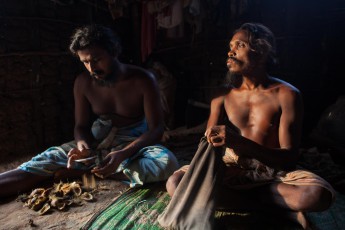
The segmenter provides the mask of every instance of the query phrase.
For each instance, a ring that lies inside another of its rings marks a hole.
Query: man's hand
[[[114,152],[110,152],[104,159],[100,166],[98,166],[91,170],[91,172],[102,178],[106,178],[108,176],[112,174],[116,171],[118,167],[125,158],[124,159],[124,154],[120,151],[112,151]]]
[[[211,127],[206,130],[205,135],[207,139],[207,141],[213,145],[215,147],[217,147],[225,145],[226,141],[226,127],[225,125],[221,125],[219,126],[215,126]]]
[[[67,156],[68,156],[67,168],[71,168],[73,163],[76,159],[80,159],[85,158],[90,156],[90,151],[89,149],[85,149],[79,150],[78,148],[74,148],[69,151]]]

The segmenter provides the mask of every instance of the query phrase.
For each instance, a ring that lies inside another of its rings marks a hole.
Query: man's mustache
[[[232,60],[238,63],[242,63],[242,62],[234,57],[229,57],[228,56],[227,61],[231,59]]]
[[[104,74],[104,72],[100,70],[96,70],[90,73],[90,75],[94,77],[98,76],[99,75]]]

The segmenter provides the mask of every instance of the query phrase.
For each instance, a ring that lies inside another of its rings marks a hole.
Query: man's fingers
[[[211,137],[211,143],[219,143],[219,144],[223,143],[224,145],[225,141],[224,143],[224,138],[220,137],[216,136],[218,137]]]
[[[77,159],[78,155],[74,154],[72,155],[71,155],[68,157],[67,168],[71,168],[75,159]]]
[[[213,143],[211,144],[215,147],[220,147],[224,145],[223,143]]]
[[[212,143],[212,138],[211,140],[212,137],[217,135],[218,133],[217,134],[214,130],[213,132],[213,128],[209,129],[208,132],[207,130],[205,134],[208,142],[211,143]]]
[[[82,149],[80,152],[80,156],[83,157],[89,157],[90,156],[90,152],[89,149]]]
[[[95,172],[103,174],[105,172],[109,165],[109,163],[105,163],[103,164],[101,165],[103,166],[98,166],[93,169],[92,171]]]
[[[75,148],[74,148],[70,150],[67,155],[69,157],[73,155],[77,155],[81,158],[89,157],[90,156],[90,152],[89,149],[83,149],[80,151],[79,149]]]
[[[210,137],[211,142],[213,145],[213,146],[217,147],[221,146],[225,144],[225,138],[226,137],[222,136],[216,135],[218,136],[214,136]]]
[[[102,166],[95,167],[91,172],[93,173],[102,174],[104,178],[105,176],[105,175],[109,174],[109,176],[112,172],[112,167],[110,167],[111,165],[111,160],[110,160],[107,158],[106,157],[102,163]]]
[[[67,155],[69,157],[73,155],[74,154],[78,154],[79,150],[75,148],[74,148],[70,150]]]
[[[90,171],[93,173],[97,176],[101,178],[105,178],[111,174],[112,174],[112,170],[110,168],[110,171],[107,164],[106,166],[105,166],[101,168],[95,168],[92,170]]]

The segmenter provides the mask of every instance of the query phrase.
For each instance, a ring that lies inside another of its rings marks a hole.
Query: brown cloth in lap
[[[172,198],[169,204],[163,213],[159,217],[158,221],[162,226],[177,229],[195,229],[199,230],[208,229],[212,229],[214,219],[215,203],[216,183],[218,183],[218,179],[217,177],[221,170],[223,164],[219,164],[222,162],[222,148],[215,148],[207,142],[206,138],[202,138],[197,151],[186,173],[183,177]]]
[[[184,171],[185,173],[170,202],[164,212],[159,217],[158,222],[164,227],[176,229],[212,229],[213,227],[216,198],[217,189],[249,189],[272,183],[282,183],[294,185],[315,186],[319,186],[325,188],[332,194],[333,200],[335,199],[335,191],[329,183],[314,173],[303,170],[284,171],[276,170],[267,166],[261,162],[255,159],[237,155],[230,148],[215,148],[205,140],[207,139],[202,137],[197,151],[190,165],[183,166],[177,171]]]
[[[272,182],[278,177],[286,175],[286,171],[279,171],[267,166],[259,161],[255,159],[244,156],[240,156],[233,152],[233,150],[226,148],[225,152],[223,156],[223,161],[227,167],[224,171],[222,182],[223,185],[230,188],[236,188],[255,187]]]

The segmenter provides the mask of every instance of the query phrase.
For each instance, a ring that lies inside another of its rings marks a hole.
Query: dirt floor
[[[23,206],[22,201],[16,201],[16,196],[6,200],[0,200],[0,230],[28,229],[33,230],[43,229],[60,230],[79,229],[85,225],[92,217],[96,213],[103,209],[117,197],[129,188],[126,184],[112,180],[101,180],[97,179],[96,183],[99,189],[94,195],[95,199],[93,202],[86,202],[81,206],[73,206],[65,211],[59,211],[54,209],[46,214],[41,216],[35,211]],[[300,165],[322,176],[326,179],[339,191],[345,193],[345,172],[344,168],[335,164],[327,152],[320,152],[315,148],[302,150],[304,158]],[[196,138],[183,138],[184,142],[172,140],[171,143],[177,143],[173,148],[181,163],[190,161],[192,156],[195,151],[196,146],[195,141],[200,137],[196,136]],[[21,163],[28,160],[33,156],[25,156],[13,161],[0,163],[0,173],[17,167]],[[337,215],[334,213],[343,213],[343,207],[339,212],[337,208],[329,213],[321,214],[322,217],[327,217],[334,220],[328,216]],[[337,228],[325,228],[328,229],[339,229]],[[244,229],[243,226],[237,229]]]
[[[40,215],[35,211],[23,206],[23,202],[17,201],[15,197],[0,201],[0,229],[8,230],[39,229],[60,230],[79,229],[96,213],[107,205],[128,188],[128,186],[124,183],[112,180],[97,180],[96,183],[99,189],[98,191],[94,193],[95,200],[90,202],[86,202],[81,206],[72,206],[64,211],[58,211],[57,209],[53,209],[44,215]],[[23,162],[27,159],[18,159],[17,161],[5,164],[0,166],[0,173],[16,167],[22,162]]]
[[[126,184],[113,180],[97,180],[97,186],[101,188],[95,195],[95,201],[86,203],[82,206],[74,206],[65,211],[59,211],[54,209],[46,214],[41,216],[35,211],[23,206],[22,201],[16,201],[17,196],[6,200],[0,200],[0,230],[29,229],[42,229],[57,230],[80,229],[93,215],[113,201],[116,197],[120,195],[129,188]],[[197,147],[197,145],[203,132],[205,124],[203,124],[192,129],[181,128],[167,132],[164,138],[166,144],[177,156],[181,165],[189,163]],[[28,156],[19,157],[15,159],[9,159],[5,162],[0,163],[0,173],[15,168],[23,162],[30,160],[35,155],[26,155]]]

